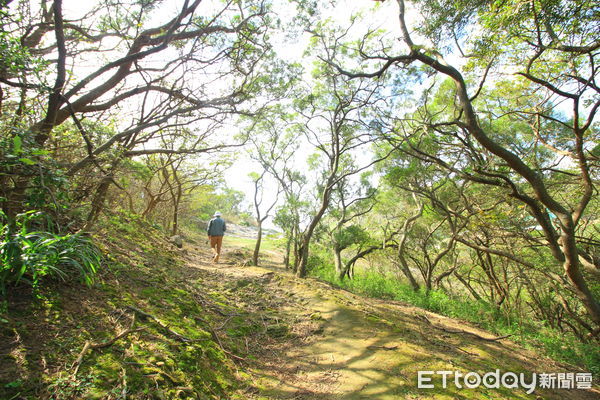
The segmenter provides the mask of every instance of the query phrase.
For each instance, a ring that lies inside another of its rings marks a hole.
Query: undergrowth
[[[82,234],[63,234],[31,229],[37,219],[44,218],[44,213],[32,211],[18,215],[14,221],[9,221],[5,214],[0,211],[0,300],[5,297],[8,287],[26,283],[37,290],[44,279],[50,278],[59,279],[65,281],[72,279],[79,279],[89,285],[93,283],[94,277],[101,263],[101,254],[91,239]]]

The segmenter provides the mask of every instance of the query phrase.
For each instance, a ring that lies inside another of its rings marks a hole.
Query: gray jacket
[[[216,218],[211,219],[208,225],[207,232],[209,236],[223,236],[226,230],[226,225],[224,220],[219,217],[214,217]]]

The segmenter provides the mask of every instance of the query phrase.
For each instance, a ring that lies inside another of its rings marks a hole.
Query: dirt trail
[[[417,389],[417,370],[475,371],[481,375],[498,369],[502,372],[583,372],[536,355],[506,340],[489,341],[476,337],[493,338],[492,334],[470,326],[465,323],[399,303],[361,297],[313,279],[298,279],[283,269],[276,259],[265,260],[264,267],[242,267],[243,255],[236,249],[224,252],[223,263],[216,265],[210,264],[206,248],[189,248],[189,266],[203,270],[205,278],[213,283],[215,288],[230,287],[237,293],[250,283],[256,283],[262,289],[254,295],[252,291],[247,291],[244,298],[248,303],[268,301],[269,311],[290,326],[288,335],[262,349],[254,349],[258,357],[248,366],[256,390],[250,396],[259,399],[530,399],[600,399],[600,390],[537,390],[531,395],[520,389],[487,389],[482,386],[477,389],[459,389],[451,382],[443,389],[441,379],[434,379],[435,389]],[[474,335],[456,331],[471,331]]]

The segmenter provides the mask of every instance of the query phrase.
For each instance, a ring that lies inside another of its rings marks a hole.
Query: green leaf
[[[18,388],[22,386],[23,385],[23,381],[20,379],[13,381],[8,383],[3,386],[6,388]]]
[[[35,161],[28,158],[19,158],[19,162],[20,161],[25,164],[30,165],[36,165],[36,163]]]
[[[21,153],[22,149],[22,140],[20,136],[16,135],[15,137],[14,135],[13,142],[14,154],[18,154]]]

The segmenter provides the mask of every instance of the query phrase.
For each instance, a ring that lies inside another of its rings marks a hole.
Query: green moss
[[[281,323],[277,324],[267,325],[266,332],[267,334],[272,337],[279,338],[285,337],[289,335],[289,327],[284,324]]]
[[[242,337],[249,336],[255,333],[259,332],[264,328],[260,324],[256,323],[247,315],[243,315],[241,316],[233,317],[230,321],[226,330],[227,335],[231,337]]]
[[[243,384],[236,376],[236,370],[230,358],[213,339],[208,322],[213,326],[223,323],[223,317],[196,300],[194,291],[200,292],[215,307],[233,313],[240,312],[227,296],[215,292],[210,297],[202,287],[202,279],[197,275],[190,275],[183,259],[170,251],[164,236],[138,218],[115,216],[108,220],[98,234],[100,246],[106,254],[106,265],[98,282],[94,289],[83,288],[70,292],[59,287],[49,290],[27,309],[15,308],[2,324],[2,339],[13,340],[15,328],[24,342],[37,340],[42,346],[41,352],[49,364],[71,366],[86,342],[102,343],[113,338],[130,324],[132,314],[126,306],[134,306],[154,316],[173,331],[195,341],[184,344],[152,319],[138,316],[135,326],[144,330],[127,335],[106,348],[91,350],[86,354],[76,376],[67,368],[61,373],[48,374],[40,371],[42,378],[23,380],[20,387],[0,388],[0,398],[18,393],[27,398],[27,393],[35,393],[43,386],[57,398],[88,398],[92,399],[119,398],[125,381],[130,399],[156,398],[234,399],[236,390]],[[246,325],[241,319],[230,325],[240,327],[239,334],[257,332],[258,326],[252,323]],[[21,361],[21,367],[29,371],[38,367],[39,362],[28,356]],[[221,340],[236,352],[239,347],[233,338],[220,331]],[[42,340],[26,333],[33,324],[42,336],[48,326],[49,335]],[[213,296],[219,300],[217,304],[211,300]]]

